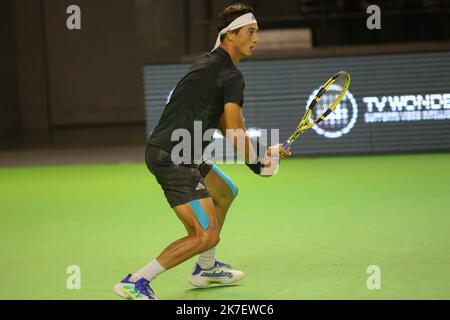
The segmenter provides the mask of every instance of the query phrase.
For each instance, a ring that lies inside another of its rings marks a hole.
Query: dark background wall
[[[10,13],[14,20],[16,40],[17,59],[16,64],[19,108],[20,114],[20,125],[21,133],[17,140],[22,136],[30,139],[29,144],[34,144],[39,142],[39,140],[47,141],[50,134],[52,125],[50,116],[51,110],[49,102],[48,81],[47,73],[48,74],[45,36],[44,29],[44,7],[42,1],[36,1],[16,0],[13,14]],[[14,140],[9,143],[16,143],[21,141],[14,141]]]
[[[177,1],[155,0],[135,0],[136,6],[138,39],[142,60],[144,64],[167,63],[181,62],[183,56],[192,53],[197,54],[201,52],[209,50],[217,35],[216,26],[216,20],[219,13],[226,7],[236,2],[231,0],[181,0]],[[253,1],[240,1],[249,4]]]
[[[186,44],[184,25],[184,13],[185,1],[176,1],[148,0],[136,0],[136,19],[138,35],[138,43],[141,55],[141,58],[144,63],[154,61],[164,63],[176,61],[184,52]]]
[[[30,147],[44,145],[92,145],[111,144],[113,140],[122,141],[144,139],[144,106],[141,61],[137,43],[135,7],[133,1],[111,0],[3,0],[0,5],[1,33],[2,45],[1,56],[0,97],[1,101],[0,128],[3,146]],[[81,9],[81,30],[69,30],[66,26],[68,5],[78,5]]]
[[[53,126],[89,124],[107,124],[140,122],[143,114],[142,108],[143,100],[141,78],[141,65],[136,43],[134,7],[133,1],[89,0],[81,0],[77,1],[69,0],[45,0],[44,5],[44,30],[46,37],[47,69],[49,92],[49,100],[51,107],[51,121]],[[66,28],[66,8],[72,4],[78,4],[82,9],[82,29],[73,31]]]
[[[391,46],[406,45],[413,43],[426,43],[415,51],[426,50],[427,46],[435,47],[435,43],[450,42],[450,0],[283,0],[279,1],[267,0],[239,0],[254,8],[260,30],[304,28],[311,30],[313,50],[332,55],[334,49],[346,46],[372,46],[368,50],[369,55],[381,47],[381,51],[391,52]],[[137,9],[137,25],[139,44],[142,56],[142,60],[145,64],[168,63],[177,63],[192,60],[195,55],[210,50],[217,34],[216,25],[218,15],[225,7],[239,1],[225,0],[185,0],[175,1],[153,0],[135,0]],[[366,21],[369,16],[366,12],[367,6],[377,4],[381,10],[382,29],[378,30],[367,30]],[[293,57],[305,54],[297,51]],[[270,54],[280,55],[279,51]],[[255,57],[261,52],[256,50]],[[272,57],[264,54],[264,58]]]
[[[144,92],[142,65],[190,62],[200,53],[211,50],[216,36],[216,20],[220,10],[237,1],[227,0],[1,0],[0,8],[0,148],[19,148],[110,145],[115,144],[142,144],[145,140]],[[365,27],[367,1],[316,0],[241,0],[254,8],[261,30],[293,28],[311,28],[313,45],[311,49],[288,52],[278,50],[266,53],[256,52],[254,59],[289,58],[422,51],[435,51],[450,50],[450,0],[397,0],[369,1],[382,7],[382,30],[370,31]],[[81,30],[68,30],[66,26],[68,5],[78,5],[81,9]]]
[[[18,109],[17,93],[16,64],[16,54],[14,30],[14,18],[12,14],[13,10],[13,1],[0,1],[0,40],[1,38],[0,54],[0,135],[7,137],[15,136],[20,130],[20,117]]]

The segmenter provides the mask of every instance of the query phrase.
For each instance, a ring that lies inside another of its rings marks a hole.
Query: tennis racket
[[[302,134],[325,119],[336,107],[344,97],[349,87],[351,79],[350,74],[344,71],[340,71],[331,77],[317,92],[307,108],[305,113],[301,119],[299,124],[292,135],[286,141],[282,146],[284,149],[288,149],[292,144]]]

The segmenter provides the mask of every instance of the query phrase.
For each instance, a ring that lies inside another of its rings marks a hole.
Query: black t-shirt
[[[202,127],[202,137],[206,130],[217,127],[224,110],[225,103],[233,102],[241,106],[243,105],[244,80],[240,71],[236,68],[229,55],[225,50],[219,47],[211,53],[207,53],[201,56],[191,67],[189,71],[178,83],[174,89],[157,125],[148,140],[148,143],[159,147],[170,153],[173,147],[180,141],[171,141],[172,132],[176,129],[182,128],[189,131],[193,140],[194,138],[194,121],[201,121]],[[202,154],[204,149],[210,142],[202,142]]]

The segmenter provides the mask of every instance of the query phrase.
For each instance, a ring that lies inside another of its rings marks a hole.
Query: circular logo
[[[353,128],[356,122],[358,113],[358,109],[356,100],[348,90],[344,97],[332,112],[323,120],[318,124],[311,128],[318,134],[328,138],[338,138],[347,133]],[[337,84],[332,84],[328,90],[322,95],[314,109],[317,110],[326,110],[330,104],[336,99],[336,96],[343,88]],[[306,109],[315,97],[320,88],[311,93],[307,103]]]

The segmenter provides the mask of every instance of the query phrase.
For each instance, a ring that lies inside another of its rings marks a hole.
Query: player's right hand
[[[263,163],[265,167],[261,168],[260,176],[265,177],[270,177],[274,175],[278,172],[279,166],[279,158],[277,157],[270,157],[272,158],[267,157]]]

